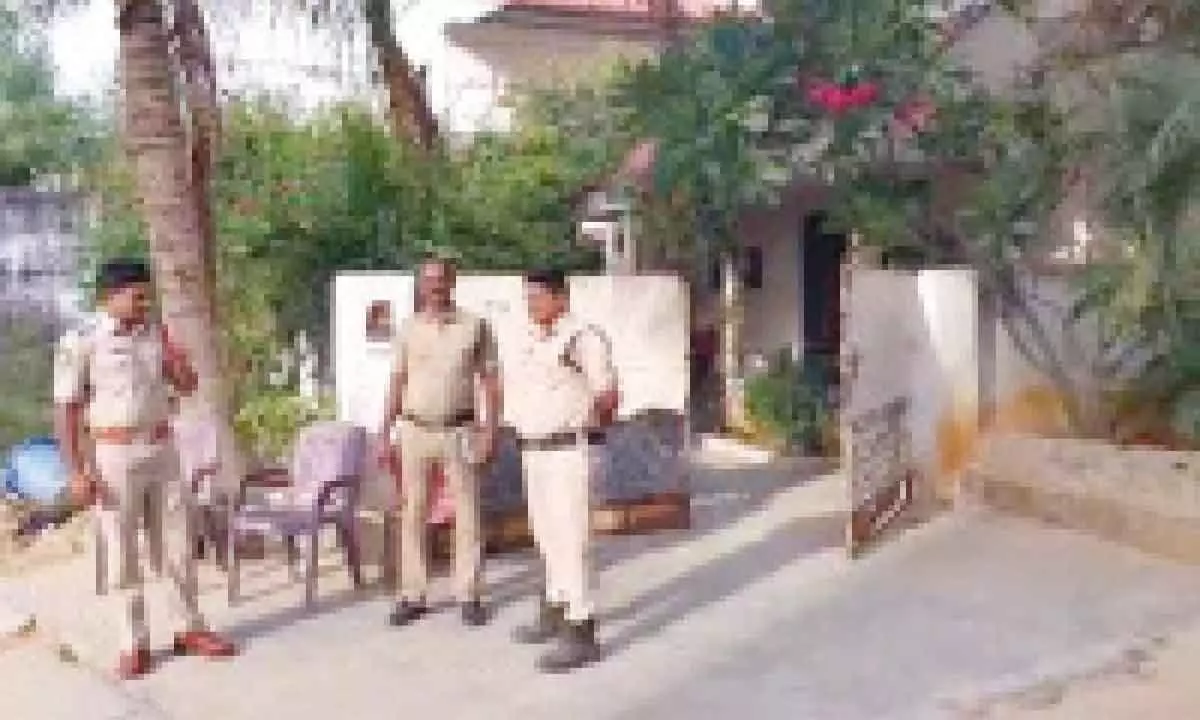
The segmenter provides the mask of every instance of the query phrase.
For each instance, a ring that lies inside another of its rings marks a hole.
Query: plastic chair
[[[299,554],[295,543],[298,536],[307,538],[307,554],[304,575],[306,608],[315,604],[320,530],[332,524],[337,530],[354,588],[362,587],[361,557],[357,527],[357,518],[360,490],[367,462],[367,434],[364,428],[341,422],[318,422],[302,430],[296,441],[290,468],[264,471],[244,478],[229,515],[227,547],[230,557],[228,593],[231,604],[239,601],[240,581],[240,547],[244,539],[253,535],[283,536],[287,547],[289,569],[294,570]],[[279,491],[254,502],[248,502],[247,491],[253,488]]]

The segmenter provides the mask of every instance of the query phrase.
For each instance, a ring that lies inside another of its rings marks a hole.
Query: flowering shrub
[[[824,80],[819,80],[810,84],[807,94],[808,100],[830,114],[839,115],[851,110],[868,106],[876,101],[880,95],[880,87],[872,82],[854,82],[846,84],[840,84]]]

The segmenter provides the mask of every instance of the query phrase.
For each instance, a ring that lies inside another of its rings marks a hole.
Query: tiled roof
[[[732,4],[726,0],[631,0],[510,0],[501,6],[501,11],[544,11],[556,13],[647,19],[660,19],[667,16],[673,16],[680,19],[704,19],[729,8]]]

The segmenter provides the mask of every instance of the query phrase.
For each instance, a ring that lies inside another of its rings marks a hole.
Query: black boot
[[[599,648],[596,642],[594,620],[589,619],[579,622],[565,622],[560,632],[557,644],[537,662],[541,671],[548,673],[564,673],[581,667],[599,659]]]
[[[415,601],[406,599],[402,599],[395,606],[389,617],[389,622],[392,626],[399,627],[406,626],[428,613],[428,607],[424,600]]]
[[[483,626],[488,622],[489,616],[487,607],[480,599],[474,599],[463,602],[460,606],[462,619],[464,624],[470,626]]]
[[[555,637],[564,621],[564,613],[565,609],[561,604],[551,603],[543,598],[539,604],[538,614],[532,623],[517,627],[512,635],[516,642],[523,644],[540,644],[548,642]]]

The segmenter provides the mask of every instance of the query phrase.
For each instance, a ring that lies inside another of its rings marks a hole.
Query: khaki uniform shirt
[[[560,318],[546,335],[541,328],[529,321],[518,334],[510,356],[505,358],[506,406],[508,419],[521,437],[530,438],[546,437],[565,432],[575,432],[588,429],[596,395],[617,389],[617,379],[608,338],[600,328],[584,323],[575,316],[568,314]]]
[[[115,320],[105,314],[92,325],[66,335],[59,342],[54,361],[54,399],[56,403],[86,403],[86,422],[90,428],[124,428],[146,430],[169,420],[172,390],[163,373],[163,350],[161,337],[156,327],[143,327],[128,334],[120,334]]]
[[[393,347],[394,369],[406,371],[406,381],[402,396],[402,415],[431,423],[443,422],[475,412],[475,375],[495,374],[498,369],[496,341],[492,330],[484,319],[457,308],[444,317],[420,312],[408,318],[399,329]]]

